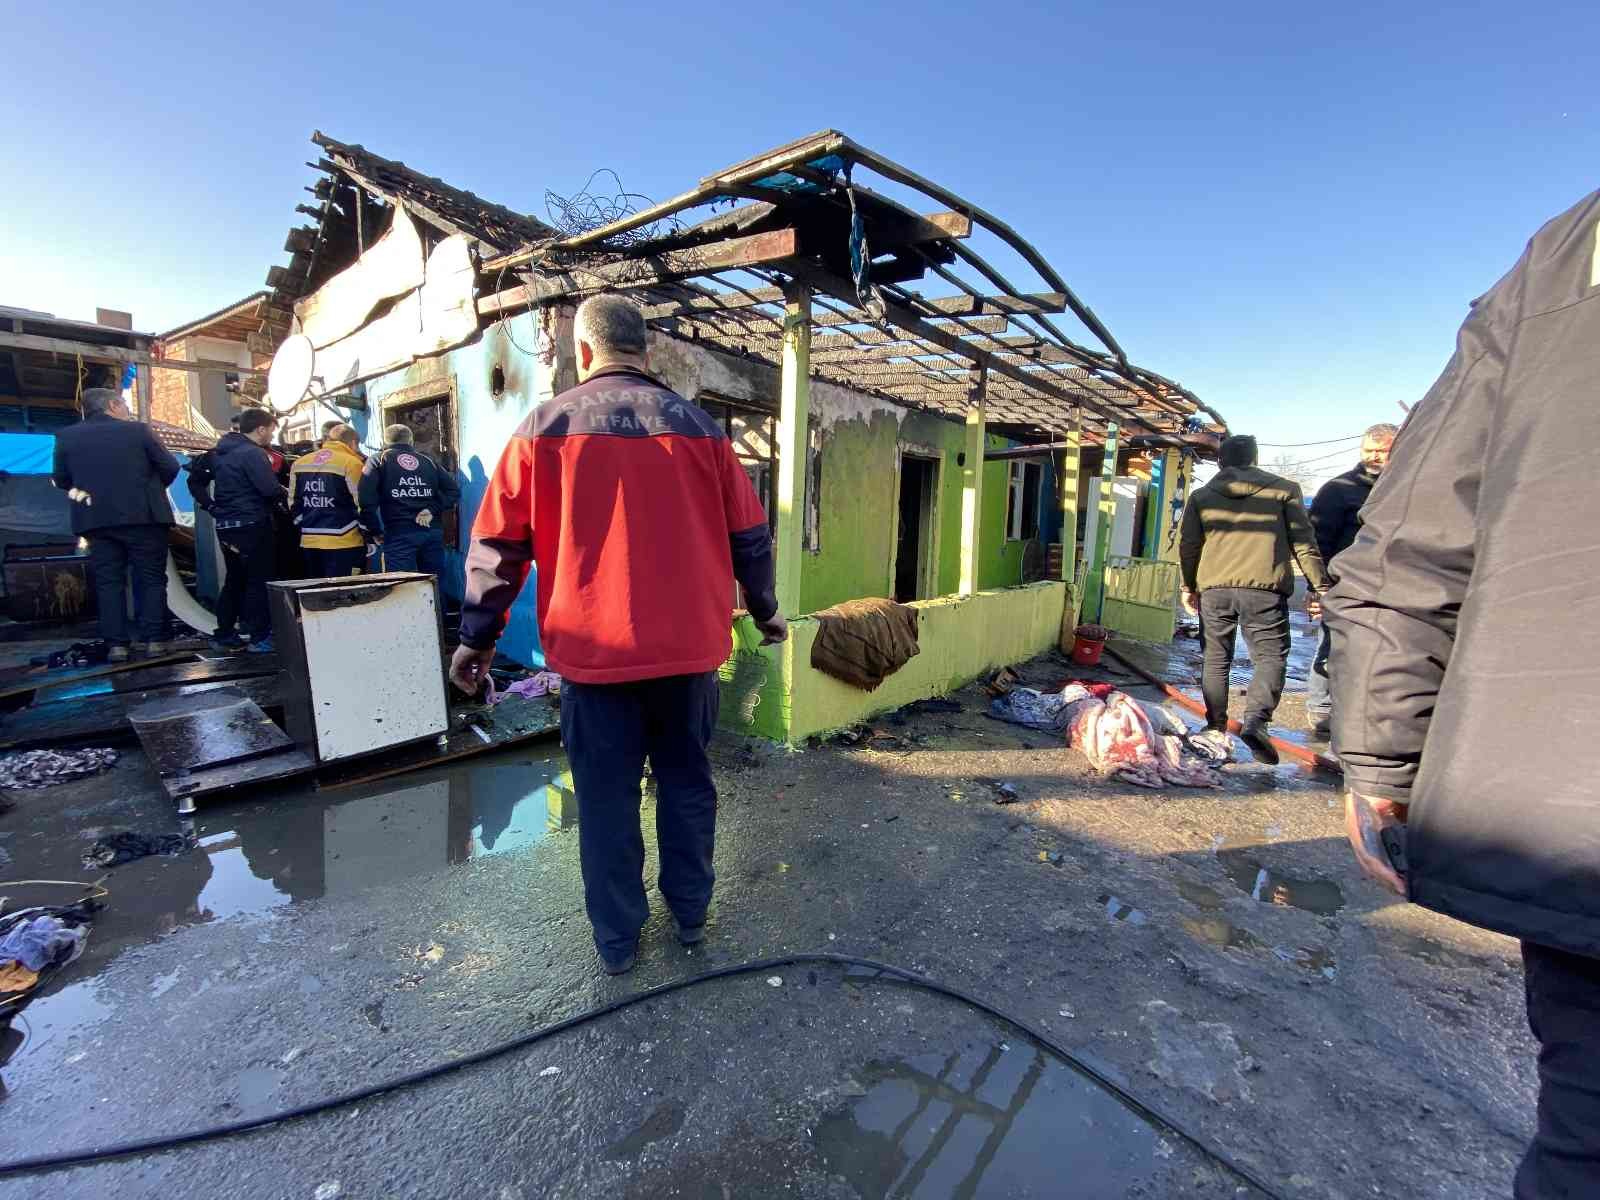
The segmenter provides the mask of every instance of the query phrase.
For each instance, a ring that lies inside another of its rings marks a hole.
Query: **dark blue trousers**
[[[610,685],[563,684],[561,699],[562,732],[578,798],[580,855],[587,911],[600,955],[614,965],[633,951],[650,910],[643,882],[644,848],[640,819],[642,773],[648,757],[657,789],[658,887],[675,917],[684,927],[703,924],[714,886],[713,853],[717,799],[706,751],[717,722],[720,698],[717,673],[709,673]]]
[[[444,543],[442,531],[436,528],[424,528],[413,524],[397,524],[386,529],[383,547],[384,555],[384,570],[394,572],[420,572],[442,577],[444,570]]]

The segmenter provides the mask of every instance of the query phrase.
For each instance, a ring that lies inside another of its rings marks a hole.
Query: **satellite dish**
[[[312,381],[315,351],[311,340],[301,333],[286,338],[275,354],[269,369],[267,399],[272,409],[280,415],[288,413],[304,399]]]

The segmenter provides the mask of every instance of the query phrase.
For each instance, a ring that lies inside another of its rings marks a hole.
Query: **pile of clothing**
[[[1188,749],[1189,729],[1161,705],[1145,705],[1108,684],[1072,682],[1057,693],[1043,693],[1033,689],[1017,688],[991,702],[990,714],[998,719],[1064,735],[1068,744],[1081,750],[1098,773],[1144,787],[1156,789],[1171,786],[1220,788],[1221,784],[1211,756]]]
[[[188,852],[196,846],[196,839],[193,835],[178,833],[162,835],[146,835],[128,831],[123,831],[100,837],[80,858],[86,869],[100,869],[113,867],[154,855],[177,856]]]
[[[96,774],[114,765],[118,758],[118,751],[107,748],[92,748],[79,750],[38,750],[15,753],[0,757],[0,789],[37,789]]]
[[[535,674],[517,680],[502,688],[497,688],[493,675],[488,676],[487,704],[494,705],[514,695],[529,699],[559,695],[562,687],[562,677],[554,671],[542,670]]]
[[[94,916],[101,906],[96,899],[87,899],[70,905],[33,907],[0,916],[0,1029],[28,1004],[39,984],[77,959],[83,952]]]
[[[102,665],[108,661],[110,647],[107,642],[98,640],[91,642],[83,642],[73,643],[68,649],[55,651],[43,658],[33,658],[32,663],[36,666],[44,666],[49,669],[76,668]]]
[[[813,614],[818,627],[811,654],[812,668],[867,692],[873,691],[919,653],[917,609],[887,599],[871,598],[849,601]]]

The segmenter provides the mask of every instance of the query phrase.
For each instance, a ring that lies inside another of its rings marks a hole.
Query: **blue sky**
[[[133,310],[137,327],[162,330],[259,288],[305,195],[315,127],[542,217],[545,189],[576,191],[599,165],[617,169],[629,189],[661,198],[692,185],[702,174],[821,127],[836,127],[999,213],[1038,245],[1135,358],[1193,388],[1243,430],[1276,444],[1337,437],[1401,415],[1439,372],[1468,302],[1507,270],[1534,229],[1600,183],[1600,4],[1472,5],[1370,4],[846,5],[620,5],[527,7],[146,5],[113,12],[3,2],[10,94],[29,98],[0,129],[0,302],[90,319],[96,304]]]

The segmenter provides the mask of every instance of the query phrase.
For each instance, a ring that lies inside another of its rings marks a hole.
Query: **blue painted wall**
[[[536,320],[528,314],[484,331],[476,342],[381,377],[367,385],[369,434],[362,441],[373,446],[381,439],[386,404],[402,405],[453,392],[456,415],[457,476],[462,488],[459,549],[447,556],[446,573],[439,583],[446,595],[459,599],[464,590],[464,562],[472,525],[500,456],[517,426],[532,409],[555,394],[556,358]],[[537,628],[534,578],[530,579],[508,614],[508,624],[498,647],[506,656],[532,667],[545,665]],[[497,396],[493,391],[494,368],[503,371],[504,388]]]

